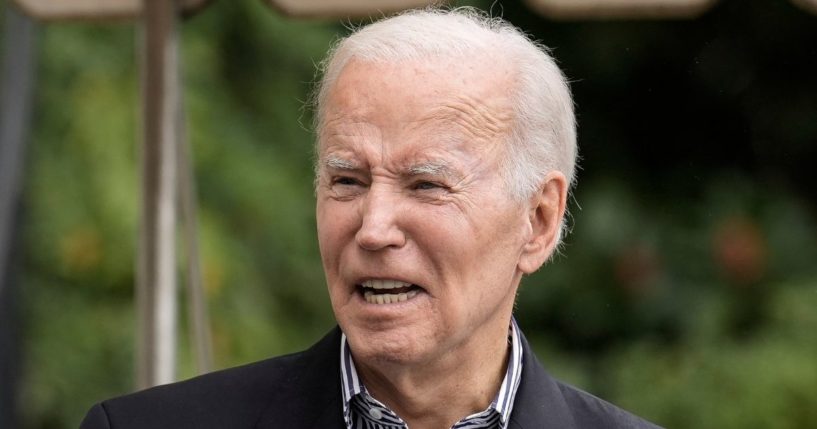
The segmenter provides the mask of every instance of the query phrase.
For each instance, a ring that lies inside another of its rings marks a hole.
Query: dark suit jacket
[[[81,425],[81,429],[266,429],[274,428],[297,429],[304,428],[343,429],[339,360],[340,329],[336,328],[307,351],[205,375],[182,382],[161,386],[102,402],[90,410]],[[509,424],[512,429],[600,429],[614,428],[654,429],[658,427],[589,394],[555,380],[545,372],[522,335],[524,354],[523,372]]]

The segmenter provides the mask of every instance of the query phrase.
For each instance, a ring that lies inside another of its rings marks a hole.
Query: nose
[[[390,248],[400,248],[406,244],[406,236],[400,225],[401,216],[399,206],[399,196],[388,190],[373,185],[368,191],[360,207],[361,213],[361,223],[355,237],[358,245],[365,250],[374,251]]]

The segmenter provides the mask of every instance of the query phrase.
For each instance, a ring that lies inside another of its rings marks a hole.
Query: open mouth
[[[407,301],[417,295],[423,288],[410,283],[396,280],[379,280],[367,280],[356,286],[366,301],[373,304],[389,304]]]

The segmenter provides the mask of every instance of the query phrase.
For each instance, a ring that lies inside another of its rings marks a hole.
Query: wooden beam
[[[141,0],[13,0],[26,14],[36,19],[52,21],[63,20],[129,20],[141,17],[143,9]],[[212,0],[177,0],[181,6],[183,14],[188,15],[199,11],[209,4]]]
[[[377,17],[402,10],[441,3],[440,1],[428,0],[263,0],[269,5],[283,14],[292,17],[327,18],[362,17]]]
[[[649,18],[694,18],[712,7],[718,0],[525,0],[530,7],[545,16],[556,19],[625,19],[636,18],[640,19]]]
[[[141,155],[142,191],[142,206],[137,273],[138,338],[137,347],[137,387],[142,388],[171,382],[175,379],[177,324],[178,317],[176,256],[177,160],[176,140],[179,133],[179,103],[180,97],[178,37],[177,27],[178,13],[176,0],[144,0],[142,43],[143,138]]]
[[[189,144],[186,133],[183,104],[181,101],[178,105],[177,151],[178,185],[180,215],[182,226],[182,232],[187,266],[185,281],[187,296],[188,323],[191,341],[194,347],[198,373],[202,374],[211,371],[213,366],[213,350],[210,330],[209,313],[202,275],[200,248],[198,238],[198,207],[196,185]]]

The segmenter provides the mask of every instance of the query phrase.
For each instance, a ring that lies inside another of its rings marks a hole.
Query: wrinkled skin
[[[517,288],[522,275],[537,270],[553,250],[566,196],[566,179],[558,171],[549,174],[540,191],[525,202],[512,199],[500,175],[500,165],[513,117],[508,91],[514,79],[509,69],[475,61],[466,64],[370,63],[353,60],[346,66],[327,97],[318,145],[317,219],[319,243],[333,310],[348,340],[357,366],[369,390],[404,416],[429,414],[414,393],[422,391],[426,399],[460,391],[464,409],[482,410],[491,400],[504,374],[507,332]],[[416,285],[417,294],[404,302],[384,304],[366,302],[359,286],[367,280],[394,279]]]

